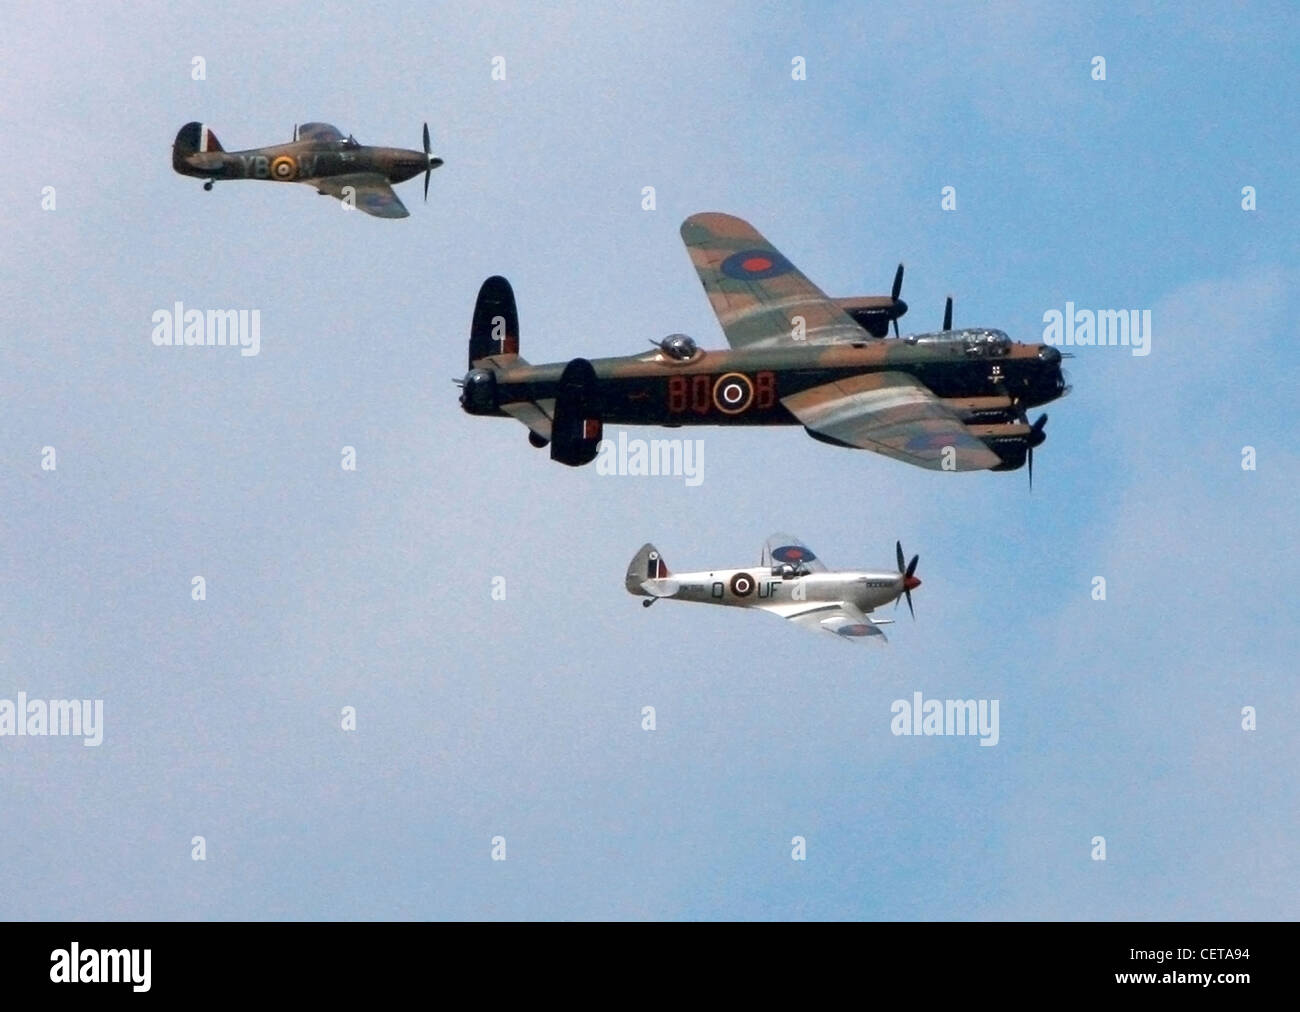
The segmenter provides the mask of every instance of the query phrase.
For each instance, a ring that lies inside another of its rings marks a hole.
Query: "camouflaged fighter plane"
[[[294,129],[293,143],[227,153],[207,126],[193,121],[180,129],[173,145],[173,168],[181,174],[205,179],[204,190],[212,190],[215,180],[254,179],[304,183],[317,187],[318,193],[349,201],[368,214],[383,218],[403,218],[410,215],[390,185],[425,173],[424,195],[427,202],[430,173],[444,161],[430,154],[430,136],[427,123],[423,127],[423,152],[394,148],[365,146],[326,123],[308,123]]]
[[[624,582],[630,594],[650,598],[642,603],[645,608],[664,598],[701,603],[766,610],[812,631],[825,631],[846,639],[888,642],[880,627],[893,621],[869,617],[873,609],[905,597],[914,619],[911,591],[922,583],[914,574],[920,557],[914,555],[905,567],[901,542],[896,542],[897,571],[830,571],[803,542],[789,535],[773,534],[764,545],[759,567],[686,573],[671,573],[657,549],[648,543],[632,558]]]
[[[700,213],[685,220],[681,235],[731,349],[706,351],[684,334],[669,335],[644,354],[532,366],[520,357],[518,316],[513,291],[504,277],[490,277],[481,286],[471,326],[468,373],[461,382],[461,406],[470,414],[514,417],[528,427],[531,445],[549,448],[552,459],[575,467],[595,459],[604,425],[803,425],[811,437],[838,446],[867,449],[925,468],[937,470],[1010,470],[1029,462],[1032,482],[1032,450],[1044,441],[1045,414],[1029,425],[1025,410],[1052,401],[1068,392],[1057,347],[1013,343],[1002,330],[952,329],[950,299],[942,332],[878,339],[850,315],[863,300],[828,298],[748,223],[723,213]]]

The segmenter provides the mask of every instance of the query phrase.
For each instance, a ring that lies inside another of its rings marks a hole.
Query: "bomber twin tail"
[[[486,279],[479,293],[471,328],[468,373],[462,382],[461,405],[470,414],[514,417],[528,427],[533,446],[549,447],[552,459],[576,467],[596,458],[604,425],[803,425],[811,437],[833,445],[866,449],[931,470],[1010,470],[1029,462],[1032,481],[1032,449],[1044,441],[1045,414],[1030,425],[1025,410],[1053,401],[1068,391],[1057,347],[1013,343],[1003,331],[984,329],[952,330],[950,304],[943,331],[884,340],[871,334],[907,308],[897,298],[901,270],[890,302],[873,308],[856,305],[868,299],[829,299],[748,223],[726,214],[704,213],[689,217],[680,228],[683,240],[731,349],[706,351],[685,335],[673,334],[639,355],[530,366],[520,355],[518,315],[512,288],[502,276]],[[855,319],[850,313],[877,313]]]
[[[630,563],[625,579],[626,589],[633,595],[646,597],[645,608],[665,598],[699,603],[759,609],[778,615],[808,630],[824,631],[844,639],[886,643],[886,637],[880,627],[893,621],[871,617],[872,610],[904,597],[913,609],[911,591],[922,583],[914,574],[920,557],[915,556],[905,565],[901,543],[896,543],[897,571],[830,571],[807,545],[790,535],[774,534],[766,541],[758,568],[672,573],[653,544],[645,544]]]
[[[204,190],[211,190],[216,180],[253,179],[303,183],[315,186],[319,193],[344,200],[371,215],[384,218],[405,218],[409,213],[390,185],[425,173],[424,195],[427,202],[430,172],[443,164],[443,160],[430,154],[430,138],[427,122],[423,130],[423,151],[361,145],[351,136],[345,137],[333,125],[310,122],[294,129],[293,143],[227,153],[207,125],[191,121],[179,130],[173,146],[173,167],[177,173],[205,179]]]

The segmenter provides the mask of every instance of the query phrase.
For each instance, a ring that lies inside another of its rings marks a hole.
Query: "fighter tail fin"
[[[646,581],[667,579],[672,575],[654,544],[646,543],[638,552],[630,563],[626,574],[625,585],[630,593],[640,596],[648,596],[642,586]]]
[[[489,357],[519,356],[519,322],[513,290],[505,277],[491,276],[484,281],[478,294],[472,321],[469,348],[469,364],[472,369],[482,360]]]
[[[173,145],[173,166],[180,171],[187,157],[199,153],[223,152],[224,150],[217,138],[206,125],[198,122],[191,122],[186,124],[179,130]]]
[[[215,152],[225,151],[216,136],[206,125],[198,122],[189,122],[178,131],[174,145],[176,149],[184,154]]]

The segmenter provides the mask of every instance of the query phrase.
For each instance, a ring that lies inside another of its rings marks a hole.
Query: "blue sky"
[[[1297,15],[1291,4],[1106,6],[1076,11],[1054,5],[670,4],[467,6],[163,5],[122,10],[86,3],[10,14],[0,133],[5,139],[0,352],[0,697],[103,698],[104,744],[0,736],[1,918],[1291,919],[1297,917],[1296,479],[1295,419]],[[485,275],[507,274],[520,300],[522,354],[537,362],[630,353],[675,330],[717,347],[723,338],[676,233],[683,217],[706,209],[745,216],[831,295],[886,292],[897,261],[907,263],[905,330],[934,329],[951,292],[957,319],[1037,342],[1048,309],[1151,309],[1152,353],[1076,348],[1070,396],[1053,405],[1030,496],[1024,474],[936,474],[810,441],[799,429],[682,431],[705,440],[705,481],[603,476],[552,464],[512,421],[465,417],[456,402],[474,296]],[[755,563],[767,534],[794,530],[834,566],[890,566],[895,538],[921,557],[916,621],[895,625],[888,650],[857,649],[762,616],[664,603],[646,612],[621,588],[626,561],[649,539],[677,569]],[[425,119],[445,161],[422,204],[419,179],[399,187],[409,220],[371,220],[301,187],[225,182],[210,193],[170,169],[171,138],[190,119],[206,121],[230,150],[289,140],[294,123],[323,119],[366,142],[417,147]],[[175,303],[261,310],[261,354],[152,345],[151,314]],[[1000,700],[1000,742],[892,736],[890,704],[913,694]],[[357,447],[357,471],[339,468],[342,446]],[[192,576],[207,579],[207,601],[190,600]],[[342,707],[356,707],[357,731],[339,729]],[[793,836],[807,838],[807,861],[790,860]]]

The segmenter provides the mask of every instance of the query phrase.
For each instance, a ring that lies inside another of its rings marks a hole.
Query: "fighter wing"
[[[854,605],[848,602],[811,604],[805,611],[787,616],[788,620],[810,630],[827,632],[848,640],[865,640],[883,645],[888,642],[883,632]]]
[[[343,136],[339,130],[330,124],[314,122],[302,124],[298,129],[297,140],[302,141],[314,141],[325,142],[342,140]]]
[[[734,216],[710,212],[690,216],[680,227],[681,236],[730,345],[734,348],[768,346],[795,343],[814,344],[874,340],[835,304],[752,226]]]
[[[931,470],[979,470],[998,466],[1002,459],[966,429],[962,421],[921,383],[905,373],[888,371],[855,375],[783,397],[780,401],[817,437],[840,445],[871,450]]]
[[[811,572],[824,572],[827,568],[814,552],[803,542],[791,535],[778,533],[770,536],[765,543],[760,564],[767,567],[776,564],[786,564],[795,565],[801,563]]]
[[[315,185],[320,193],[332,196],[340,200],[351,199],[355,207],[375,216],[383,218],[403,218],[409,216],[409,212],[397,196],[385,177],[377,173],[354,173],[306,180],[310,185]]]

